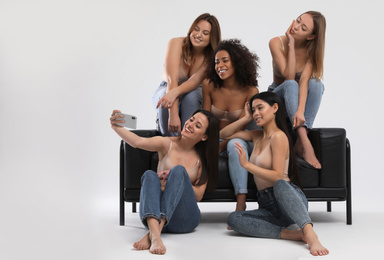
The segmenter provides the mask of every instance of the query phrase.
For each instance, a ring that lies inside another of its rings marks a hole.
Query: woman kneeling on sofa
[[[141,181],[140,204],[140,218],[149,231],[142,239],[132,245],[138,250],[148,250],[154,254],[164,254],[166,249],[160,236],[162,232],[179,233],[191,232],[199,225],[201,216],[197,203],[202,199],[206,189],[211,190],[215,187],[218,172],[219,120],[210,112],[199,109],[186,122],[179,136],[171,137],[156,136],[149,138],[141,137],[116,124],[124,122],[116,119],[123,117],[118,110],[114,110],[110,119],[113,130],[126,142],[133,147],[145,150],[158,152],[159,160],[157,173],[151,170],[146,171],[143,175]]]
[[[268,238],[277,238],[293,240],[302,240],[309,245],[310,253],[314,255],[326,255],[330,252],[322,245],[313,229],[313,225],[308,213],[308,203],[302,190],[295,184],[298,180],[295,169],[294,154],[285,122],[285,108],[278,95],[271,92],[264,92],[254,95],[245,107],[246,115],[221,130],[220,137],[224,139],[240,138],[246,141],[253,141],[254,146],[253,151],[248,162],[245,150],[239,143],[235,143],[241,166],[253,175],[258,191],[258,197],[259,209],[248,211],[235,211],[228,216],[227,223],[231,229],[249,236]],[[253,118],[263,130],[237,131],[244,125],[248,124]],[[297,224],[300,229],[294,230],[286,229],[293,224]]]

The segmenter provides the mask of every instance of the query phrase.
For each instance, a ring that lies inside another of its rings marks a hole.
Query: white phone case
[[[122,123],[117,123],[117,125],[133,129],[136,129],[137,127],[137,117],[132,115],[121,113],[115,113],[118,115],[122,115],[125,117],[123,118],[119,118],[116,120],[123,120],[126,122]]]

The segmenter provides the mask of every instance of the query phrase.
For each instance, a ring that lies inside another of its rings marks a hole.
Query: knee
[[[236,153],[235,143],[237,139],[231,139],[227,144],[227,148],[228,154],[231,154]]]
[[[284,90],[285,88],[285,91],[291,92],[295,92],[297,91],[298,93],[299,87],[299,83],[298,85],[297,81],[293,80],[288,80],[283,83],[285,85]]]
[[[187,172],[184,166],[178,165],[175,166],[170,170],[169,175],[169,179],[172,175],[172,178],[178,178],[189,177]]]
[[[277,181],[276,181],[273,187],[273,192],[274,190],[275,195],[279,193],[281,191],[286,190],[286,189],[290,184],[285,180],[281,179]]]
[[[239,215],[237,211],[230,213],[228,217],[227,218],[227,225],[233,230],[237,229],[236,228],[238,216]]]
[[[322,95],[324,91],[324,87],[323,83],[319,80],[313,79],[313,78],[309,80],[308,85],[308,92],[317,95]]]
[[[152,181],[158,179],[159,179],[159,178],[156,172],[155,172],[151,170],[146,170],[148,171],[145,171],[141,178],[141,181],[142,183],[146,181],[147,180]]]
[[[228,156],[237,155],[235,144],[236,142],[243,146],[246,151],[247,151],[247,145],[244,140],[236,138],[235,139],[231,139],[227,144],[227,146]]]

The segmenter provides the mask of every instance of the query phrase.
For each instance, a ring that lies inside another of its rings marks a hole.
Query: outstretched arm
[[[128,130],[121,126],[117,125],[117,123],[121,123],[125,121],[116,120],[119,118],[123,118],[123,115],[115,115],[122,112],[119,110],[113,110],[112,114],[110,118],[111,127],[123,140],[133,147],[138,148],[149,151],[155,151],[162,152],[166,146],[165,139],[164,137],[159,136],[148,138],[141,137]]]

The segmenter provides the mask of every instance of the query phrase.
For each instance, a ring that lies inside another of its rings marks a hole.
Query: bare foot
[[[316,156],[312,145],[307,135],[307,131],[305,127],[299,127],[297,130],[298,137],[295,144],[294,149],[295,153],[300,157],[301,157],[307,162],[315,168],[317,169],[321,169],[322,167],[319,161]]]
[[[280,236],[281,239],[284,239],[298,241],[304,241],[306,244],[306,242],[303,238],[303,232],[302,234],[301,229],[293,230],[283,229]]]
[[[159,255],[165,254],[166,250],[166,248],[163,243],[161,239],[160,235],[155,235],[149,234],[149,236],[151,243],[150,250],[149,248],[150,253],[155,254],[161,254]]]
[[[305,237],[308,242],[309,250],[310,248],[310,253],[314,256],[322,256],[327,255],[329,254],[329,250],[324,247],[320,242],[316,234],[312,228],[312,226],[309,230],[307,229],[305,233],[304,232]]]
[[[151,244],[151,242],[149,238],[149,231],[142,239],[134,243],[133,246],[135,248],[138,250],[148,250],[150,248]]]
[[[303,156],[302,154],[303,159],[313,166],[313,167],[317,169],[321,169],[321,165],[316,156],[312,147],[311,148],[303,149]]]

